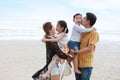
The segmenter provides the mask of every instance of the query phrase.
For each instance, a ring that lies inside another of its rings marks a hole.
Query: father
[[[83,73],[79,74],[75,73],[76,80],[90,80],[90,78],[92,71],[93,67],[94,55],[96,44],[99,40],[99,36],[97,32],[95,31],[91,31],[93,32],[84,33],[82,34],[81,45],[80,50],[75,51],[75,53],[78,53],[78,69]],[[91,28],[95,23],[97,19],[97,17],[92,13],[86,13],[86,15],[82,20],[82,25],[86,28]]]

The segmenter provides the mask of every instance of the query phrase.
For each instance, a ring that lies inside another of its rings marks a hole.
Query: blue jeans
[[[70,41],[68,43],[68,47],[71,49],[75,50],[79,50],[80,48],[80,42]]]
[[[76,80],[90,80],[90,78],[92,71],[93,68],[92,67],[88,67],[86,68],[77,68],[83,73],[79,74],[75,73]]]

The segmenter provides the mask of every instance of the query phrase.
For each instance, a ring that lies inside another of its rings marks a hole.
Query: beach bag
[[[64,76],[69,76],[71,73],[71,67],[67,64],[69,63],[65,62],[65,67],[63,72]]]
[[[71,67],[69,66],[67,61],[65,60],[66,61],[62,64],[62,68],[60,76],[60,80],[62,80],[63,76],[69,76],[72,72],[71,71]]]

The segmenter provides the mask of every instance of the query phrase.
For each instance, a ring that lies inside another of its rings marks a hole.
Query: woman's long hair
[[[50,35],[49,30],[53,29],[52,28],[52,26],[51,22],[47,22],[43,24],[43,29],[45,33],[45,37],[46,36]]]

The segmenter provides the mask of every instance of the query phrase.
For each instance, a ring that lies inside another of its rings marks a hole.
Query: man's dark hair
[[[78,13],[77,13],[72,17],[74,18],[79,15],[82,16],[82,14]]]
[[[92,27],[95,23],[97,19],[97,18],[93,13],[87,12],[89,13],[86,13],[87,20],[90,20],[90,24]]]

